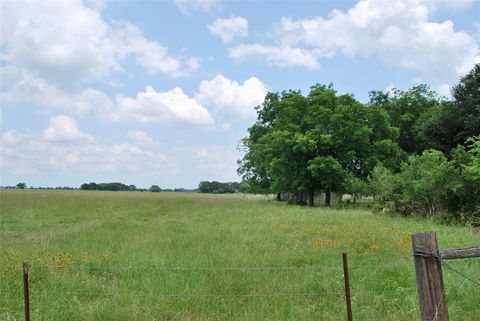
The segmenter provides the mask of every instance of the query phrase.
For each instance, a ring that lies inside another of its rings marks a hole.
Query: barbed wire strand
[[[159,297],[190,298],[195,297],[206,298],[229,298],[252,297],[293,297],[297,296],[301,297],[318,296],[326,297],[330,296],[341,296],[343,295],[341,291],[334,291],[294,293],[295,292],[285,293],[260,293],[238,294],[221,293],[213,294],[196,293],[180,294],[172,294],[149,292],[117,292],[95,291],[33,291],[29,294],[32,296],[70,296],[74,295],[83,296],[144,296]],[[6,292],[0,292],[1,294]],[[13,294],[11,291],[9,294]]]
[[[336,265],[297,266],[278,266],[256,267],[203,267],[169,266],[153,266],[131,265],[92,265],[86,264],[61,266],[53,264],[49,264],[39,265],[31,264],[29,269],[56,269],[58,270],[65,269],[122,269],[167,270],[181,271],[196,270],[226,271],[273,270],[308,270],[329,269],[340,270],[344,268],[340,264]],[[404,262],[400,263],[380,264],[382,265],[375,264],[355,265],[349,266],[349,269],[353,269],[370,267],[379,268],[393,268],[397,267],[410,266],[411,263]],[[0,268],[21,268],[20,264],[19,266],[0,266]]]
[[[464,279],[469,281],[476,285],[480,286],[480,281],[473,278],[453,268],[450,264],[446,263],[444,259],[443,260],[438,249],[433,252],[414,252],[414,255],[428,258],[439,261],[441,265],[464,278]]]
[[[477,285],[478,286],[480,286],[480,280],[477,280],[455,269],[448,264],[443,260],[441,262],[442,266],[443,266],[455,273],[459,275],[465,279]]]
[[[131,295],[142,295],[177,296],[198,296],[203,294],[171,294],[148,292],[139,291],[129,292],[123,292],[93,291],[70,291],[66,290],[64,291],[32,291],[32,295],[52,294],[81,295]],[[290,292],[292,293],[268,293],[246,294],[231,294],[227,293],[221,294],[209,294],[206,296],[216,296],[220,297],[225,296],[225,297],[232,296],[290,296],[288,295],[297,296],[302,296],[321,295],[323,294],[332,296],[337,295],[344,295],[343,290],[344,289],[336,291],[318,291],[298,293]],[[387,291],[355,290],[353,292],[353,296],[357,296],[366,293],[376,296],[399,293],[395,290]],[[19,295],[24,294],[20,290],[14,291],[10,291],[0,290],[1,294]],[[414,292],[415,288],[411,287],[407,288],[399,288],[402,290],[406,290]],[[397,298],[398,299],[384,299],[387,300],[401,300]]]

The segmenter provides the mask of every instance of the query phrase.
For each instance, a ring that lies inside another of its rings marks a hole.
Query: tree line
[[[416,86],[408,90],[371,91],[369,103],[363,104],[349,94],[339,95],[332,85],[314,85],[306,96],[295,90],[267,94],[263,103],[257,107],[257,120],[248,130],[248,135],[240,143],[246,155],[239,161],[238,171],[251,193],[292,193],[298,196],[296,201],[314,206],[314,195],[322,191],[326,195],[325,202],[330,205],[330,193],[347,193],[357,196],[372,196],[399,213],[406,214],[419,213],[430,216],[447,213],[449,217],[457,219],[467,216],[478,220],[480,211],[480,64],[478,64],[452,88],[452,99],[441,97],[426,85]]]
[[[103,183],[99,183],[91,182],[89,183],[85,183],[80,186],[80,190],[87,190],[110,191],[124,191],[155,192],[193,192],[197,190],[182,188],[176,188],[172,189],[170,188],[166,188],[162,189],[157,185],[152,185],[149,189],[143,188],[137,188],[134,184],[128,185],[119,182]]]
[[[213,193],[215,194],[230,193],[245,192],[246,190],[245,183],[233,182],[225,182],[225,183],[214,181],[201,181],[198,186],[198,191],[201,193]]]

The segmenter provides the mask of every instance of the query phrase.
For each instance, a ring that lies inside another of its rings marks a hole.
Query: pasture
[[[368,321],[419,320],[410,235],[414,232],[433,230],[437,232],[441,248],[465,247],[480,244],[480,233],[466,227],[438,225],[430,221],[374,214],[364,209],[306,208],[279,203],[259,197],[176,193],[101,192],[68,191],[15,191],[1,190],[0,277],[0,320],[23,320],[23,291],[21,265],[25,259],[31,263],[31,300],[32,320],[231,320],[254,321],[346,320],[341,254],[348,251],[354,319]],[[444,270],[446,291],[451,321],[480,321],[480,287],[448,270]],[[480,259],[454,260],[449,265],[480,280]]]

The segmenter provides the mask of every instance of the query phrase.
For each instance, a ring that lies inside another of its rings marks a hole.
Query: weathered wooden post
[[[28,276],[29,270],[29,264],[26,260],[23,264],[23,274],[24,290],[24,294],[25,314],[25,321],[30,321],[30,310],[29,289],[29,280]]]
[[[349,321],[353,321],[352,313],[351,298],[350,290],[349,273],[348,264],[347,253],[342,253],[343,266],[344,272],[345,293],[347,312],[347,320]]]
[[[438,248],[437,240],[435,232],[425,232],[423,233],[416,233],[412,235],[412,241],[417,287],[419,297],[421,316],[421,321],[448,321],[449,317],[445,297],[445,290],[442,272],[441,259]]]

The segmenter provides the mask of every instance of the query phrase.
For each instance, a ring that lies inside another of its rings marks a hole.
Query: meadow
[[[308,208],[284,204],[263,198],[240,195],[211,195],[188,193],[167,193],[1,190],[0,195],[0,320],[23,320],[22,262],[27,259],[31,263],[30,279],[32,320],[222,320],[263,321],[346,320],[341,254],[347,251],[349,258],[354,320],[369,321],[419,320],[418,307],[410,237],[413,232],[436,231],[441,248],[467,247],[480,244],[480,232],[467,227],[440,225],[428,220],[376,214],[361,208],[336,209],[322,207]],[[480,287],[449,270],[443,270],[451,321],[480,321]],[[480,280],[480,259],[450,261],[451,267]]]

